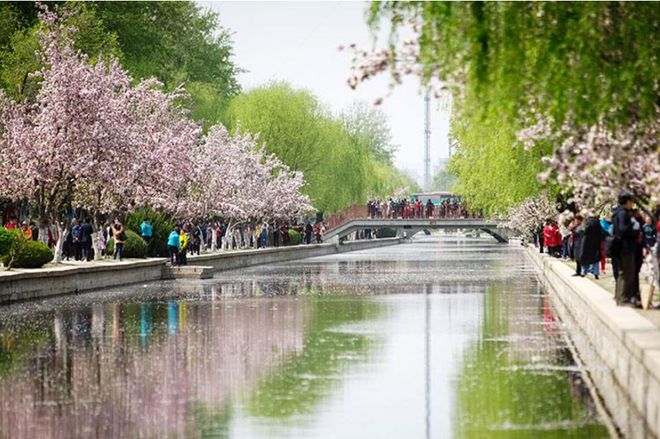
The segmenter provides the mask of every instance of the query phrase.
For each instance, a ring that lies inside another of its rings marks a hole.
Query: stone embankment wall
[[[154,281],[163,279],[167,260],[164,257],[144,260],[134,260],[119,262],[96,262],[85,265],[72,266],[63,265],[51,268],[32,270],[19,270],[7,272],[0,272],[0,305],[19,301],[40,299],[57,295],[70,294],[122,285]],[[189,265],[198,265],[211,266],[218,270],[225,270],[286,261],[393,245],[402,242],[397,238],[345,242],[341,244],[324,244],[226,252],[187,257]]]
[[[528,248],[529,256],[538,268],[540,280],[549,292],[550,299],[561,320],[566,324],[579,356],[585,365],[605,408],[622,436],[632,438],[645,438],[658,437],[660,430],[660,329],[633,308],[615,306],[613,295],[586,278],[572,277],[574,270],[561,261],[538,253],[535,249]]]

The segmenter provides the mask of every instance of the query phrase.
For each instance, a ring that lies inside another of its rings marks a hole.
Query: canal
[[[0,308],[0,438],[180,437],[185,438],[555,438],[608,437],[584,385],[582,371],[573,362],[563,330],[521,249],[514,245],[501,245],[478,239],[424,237],[403,245],[219,273],[213,280],[152,283]]]

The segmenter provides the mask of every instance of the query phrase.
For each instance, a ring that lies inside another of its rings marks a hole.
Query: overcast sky
[[[289,82],[296,87],[308,89],[335,113],[347,108],[354,101],[374,102],[377,98],[386,96],[381,108],[388,115],[395,144],[400,145],[395,160],[399,167],[408,171],[421,182],[423,175],[423,146],[424,104],[417,80],[412,78],[387,96],[389,81],[386,77],[374,79],[352,91],[345,83],[350,74],[350,57],[348,53],[338,51],[336,47],[356,42],[359,46],[371,48],[372,38],[364,19],[365,2],[200,2],[201,6],[212,8],[220,14],[220,23],[233,33],[235,63],[248,71],[238,77],[244,91],[276,79]],[[447,157],[449,114],[436,102],[432,102],[431,125],[432,168],[443,157]]]

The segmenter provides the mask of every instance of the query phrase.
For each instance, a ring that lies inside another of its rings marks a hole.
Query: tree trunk
[[[214,226],[211,226],[211,234],[210,238],[211,242],[211,246],[210,250],[212,253],[216,251],[217,250],[216,229]]]
[[[66,238],[68,231],[66,225],[63,230],[60,222],[56,220],[55,223],[56,223],[57,235],[58,238],[55,245],[54,258],[53,260],[55,264],[61,263],[62,259],[63,244]]]

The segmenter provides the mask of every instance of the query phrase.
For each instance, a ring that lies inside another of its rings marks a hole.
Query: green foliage
[[[476,438],[485,437],[504,438],[508,437],[527,438],[608,437],[606,428],[598,422],[588,422],[590,410],[585,401],[575,396],[575,390],[570,384],[570,374],[563,370],[567,365],[561,360],[542,372],[532,367],[539,364],[529,360],[524,349],[534,345],[533,334],[527,342],[504,343],[493,340],[518,339],[523,333],[520,328],[506,321],[515,310],[520,309],[520,305],[513,305],[516,299],[505,298],[506,285],[494,285],[483,296],[483,315],[479,340],[466,350],[456,382],[456,400],[457,418],[455,436],[461,438]],[[570,428],[545,429],[533,428],[519,428],[513,436],[510,431],[494,429],[493,426],[513,425],[520,426],[563,425],[568,424]],[[520,317],[514,314],[514,320]]]
[[[514,120],[504,121],[497,120],[497,108],[491,108],[489,114],[484,106],[479,109],[479,103],[470,101],[466,103],[473,112],[466,111],[464,115],[453,121],[452,133],[460,145],[452,159],[449,170],[458,180],[454,190],[462,196],[469,206],[483,210],[486,214],[505,213],[510,206],[520,203],[525,199],[538,193],[543,187],[536,177],[543,169],[541,158],[551,152],[551,145],[547,149],[537,148],[527,150],[516,141]]]
[[[365,203],[368,197],[389,197],[412,182],[393,166],[390,159],[394,149],[390,142],[389,130],[382,113],[358,104],[339,118],[335,118],[326,111],[316,97],[304,90],[297,90],[284,83],[273,83],[252,90],[233,99],[229,106],[226,116],[228,127],[232,130],[260,133],[260,139],[269,153],[274,153],[293,169],[303,171],[307,184],[304,190],[311,197],[313,205],[321,211],[332,213],[355,203]]]
[[[5,44],[0,44],[0,83],[10,96],[20,100],[34,97],[39,87],[39,78],[29,76],[30,73],[40,69],[41,61],[38,53],[40,49],[39,32],[40,26],[38,22],[27,27],[27,17],[19,17],[13,19],[15,23],[13,32],[7,38]],[[79,30],[71,35],[74,42],[74,48],[87,53],[93,62],[100,56],[110,56],[121,57],[121,52],[118,45],[116,35],[105,28],[102,20],[96,14],[93,6],[83,2],[67,3],[66,8],[70,13],[64,20],[65,28],[73,27]],[[16,10],[9,7],[0,9],[0,22],[11,19],[16,16]]]
[[[17,239],[17,235],[15,229],[7,229],[0,226],[0,256],[4,256],[8,254],[11,248],[12,243]]]
[[[151,243],[148,246],[148,256],[168,257],[167,240],[169,234],[176,224],[176,221],[168,215],[162,212],[157,212],[151,209],[145,208],[133,212],[127,219],[125,224],[127,228],[133,231],[141,238],[141,224],[145,218],[149,218],[152,225],[153,234]]]
[[[344,373],[350,368],[366,361],[373,341],[372,336],[335,330],[343,325],[372,320],[378,317],[382,311],[382,305],[377,302],[361,299],[351,294],[349,301],[345,296],[318,298],[309,303],[311,315],[305,334],[305,339],[302,351],[290,355],[283,364],[267,374],[260,382],[257,389],[248,400],[247,407],[250,413],[256,416],[274,418],[290,418],[298,415],[312,412],[321,404],[335,384],[339,374]]]
[[[39,241],[27,240],[21,236],[13,240],[11,248],[7,255],[3,256],[3,262],[6,267],[11,268],[39,268],[49,262],[53,259],[53,252],[47,245]]]
[[[231,62],[232,44],[229,32],[219,25],[217,14],[211,11],[203,11],[195,2],[67,2],[55,6],[65,18],[64,28],[73,27],[79,29],[71,35],[76,47],[89,55],[93,61],[100,56],[115,55],[136,80],[155,77],[165,83],[167,90],[185,84],[192,98],[186,105],[192,106],[193,118],[218,121],[228,100],[240,91],[235,77],[240,70]],[[40,61],[36,53],[39,48],[36,8],[34,2],[0,4],[0,85],[13,98],[22,99],[34,96],[38,87],[38,78],[28,78],[27,73],[39,69]]]
[[[126,240],[124,243],[122,258],[146,258],[148,249],[145,241],[141,237],[141,236],[131,230],[126,230]],[[106,254],[110,255],[114,254],[114,238],[108,239],[106,250]]]
[[[289,245],[298,245],[301,243],[302,239],[301,235],[297,230],[290,228],[288,231],[290,242],[289,240]]]
[[[504,212],[506,208],[541,190],[535,176],[543,168],[539,158],[552,152],[553,145],[547,145],[536,151],[527,151],[517,145],[515,132],[534,122],[532,111],[551,116],[557,124],[590,125],[600,121],[606,124],[628,124],[657,117],[657,106],[660,47],[657,38],[650,38],[660,26],[660,10],[655,3],[632,2],[390,2],[372,2],[370,22],[375,27],[382,18],[390,20],[394,39],[399,26],[413,16],[420,25],[420,62],[427,78],[432,75],[449,84],[461,84],[452,88],[454,99],[452,134],[460,143],[451,170],[459,180],[457,189],[471,205],[487,212]]]

